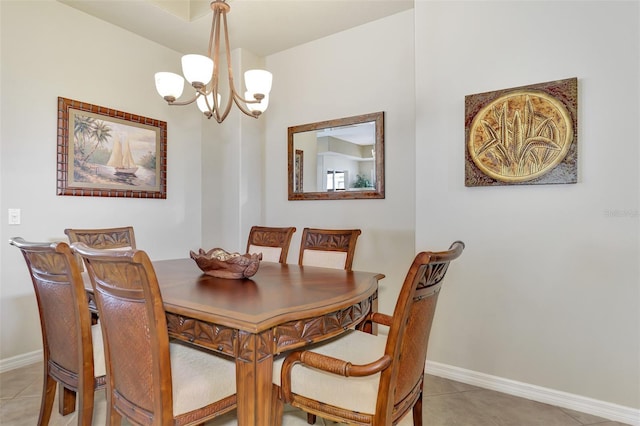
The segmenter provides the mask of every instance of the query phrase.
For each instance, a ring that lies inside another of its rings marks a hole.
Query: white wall
[[[0,361],[41,349],[38,315],[32,286],[23,258],[18,250],[7,243],[9,237],[18,236],[37,241],[66,240],[63,230],[68,227],[86,228],[134,225],[138,245],[156,259],[186,256],[189,250],[200,246],[201,187],[200,170],[201,119],[190,109],[169,108],[154,90],[153,74],[159,70],[179,71],[181,55],[55,1],[4,1],[0,3],[1,17],[1,87],[0,174],[1,180],[0,211]],[[167,200],[56,196],[57,96],[70,98],[167,121],[168,135]],[[7,225],[7,208],[21,208],[22,225]]]
[[[292,240],[288,262],[297,263],[301,235],[304,227],[336,228],[359,228],[363,231],[358,241],[353,266],[354,270],[370,270],[387,274],[381,282],[380,310],[391,314],[399,288],[414,255],[414,190],[415,186],[414,161],[414,126],[413,11],[407,11],[400,14],[269,56],[266,63],[274,78],[270,107],[266,112],[265,176],[265,221],[269,226],[296,226],[297,230]],[[386,199],[373,200],[287,201],[287,127],[368,113],[385,111],[385,143]]]
[[[640,408],[639,192],[639,149],[639,2],[417,1],[416,6],[416,157],[417,167],[416,212],[424,212],[429,220],[416,222],[416,247],[442,247],[458,237],[468,245],[459,262],[452,267],[448,284],[443,288],[430,345],[429,360],[628,407]],[[464,187],[464,95],[573,77],[579,78],[578,149],[579,182],[571,185]]]
[[[156,259],[182,256],[191,249],[218,243],[224,247],[241,249],[250,225],[258,221],[271,226],[298,226],[287,261],[295,263],[303,226],[362,228],[353,268],[383,272],[380,310],[389,314],[410,261],[417,250],[445,248],[456,238],[468,244],[462,258],[453,265],[440,300],[430,344],[429,361],[640,409],[639,205],[639,13],[638,2],[417,1],[415,9],[270,56],[265,65],[275,74],[270,106],[264,116],[265,142],[249,118],[231,117],[221,126],[201,119],[192,108],[168,108],[155,93],[151,76],[159,69],[178,71],[180,55],[53,1],[4,1],[0,1],[1,34],[0,169],[0,318],[0,361],[41,348],[32,287],[19,251],[5,243],[14,234],[31,239],[62,239],[64,227],[135,225],[138,243]],[[571,77],[579,78],[579,183],[570,185],[464,188],[464,95]],[[70,97],[168,121],[168,200],[56,197],[56,96]],[[287,127],[381,110],[385,111],[386,200],[287,201]],[[6,208],[22,208],[23,225],[7,226]],[[241,56],[240,63],[260,62],[256,58]]]
[[[239,252],[246,250],[247,239],[251,226],[263,223],[263,200],[264,188],[262,180],[265,118],[255,119],[244,114],[234,105],[226,119],[219,125],[214,118],[206,120],[203,126],[202,159],[202,248],[208,250],[215,247],[221,247],[228,251]],[[257,68],[265,69],[264,59],[246,50],[237,49],[232,51],[232,64],[237,90],[244,90],[244,71]],[[222,93],[222,104],[227,105],[229,88],[220,83],[220,89]],[[225,72],[220,78],[221,83],[227,81]]]

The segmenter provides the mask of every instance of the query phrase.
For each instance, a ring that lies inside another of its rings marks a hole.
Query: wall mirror
[[[358,199],[384,198],[384,112],[378,112],[362,115],[288,127],[288,200]]]

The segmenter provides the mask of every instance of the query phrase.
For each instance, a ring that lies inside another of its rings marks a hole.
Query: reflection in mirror
[[[288,129],[288,188],[289,200],[384,198],[384,112],[374,113],[290,127]]]

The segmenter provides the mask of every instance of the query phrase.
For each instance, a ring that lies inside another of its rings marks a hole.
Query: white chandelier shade
[[[257,69],[252,69],[254,70],[249,70],[244,73],[245,83],[248,93],[259,93],[267,95],[270,92],[272,84],[272,74],[268,71]]]
[[[209,118],[214,117],[219,124],[228,116],[233,102],[244,114],[257,118],[268,108],[268,98],[272,84],[272,74],[268,71],[256,69],[246,71],[244,75],[246,90],[244,99],[239,95],[235,88],[231,64],[229,40],[226,19],[226,14],[231,10],[225,0],[213,0],[210,5],[213,12],[213,19],[210,38],[208,55],[189,54],[182,57],[182,70],[184,77],[170,72],[159,72],[155,74],[156,89],[169,105],[187,105],[195,102],[200,110]],[[225,54],[228,70],[229,98],[223,107],[221,101],[221,96],[218,88],[219,80],[221,30],[223,30]],[[195,95],[190,99],[183,101],[177,101],[183,94],[185,78],[195,91]]]
[[[206,85],[211,81],[213,74],[214,64],[212,59],[203,55],[193,54],[183,55],[181,60],[182,66],[182,71],[185,78],[190,84],[195,86],[197,84]]]
[[[159,72],[155,74],[156,89],[162,98],[171,98],[176,99],[183,95],[182,94],[184,89],[184,78],[177,74],[169,72]]]

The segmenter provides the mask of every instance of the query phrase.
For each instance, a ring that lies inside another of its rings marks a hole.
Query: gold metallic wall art
[[[466,140],[465,155],[465,186],[490,186],[497,185],[577,183],[577,77],[521,87],[465,96],[465,136]]]

